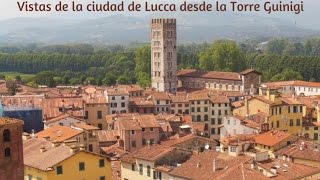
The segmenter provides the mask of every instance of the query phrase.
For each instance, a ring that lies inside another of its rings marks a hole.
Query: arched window
[[[197,121],[201,121],[201,116],[199,115],[197,115]]]
[[[208,115],[205,115],[204,117],[204,121],[208,121]]]
[[[5,151],[5,157],[10,157],[11,155],[11,149],[10,148],[6,148]]]
[[[7,129],[6,128],[3,132],[3,141],[5,142],[9,142],[10,140],[10,131]]]

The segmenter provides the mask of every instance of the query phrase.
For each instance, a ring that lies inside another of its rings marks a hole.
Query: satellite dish
[[[209,144],[206,144],[205,147],[206,151],[207,150],[210,148]]]

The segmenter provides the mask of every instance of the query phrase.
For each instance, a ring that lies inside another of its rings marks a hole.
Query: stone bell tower
[[[151,30],[151,73],[152,87],[157,89],[157,91],[175,93],[177,90],[177,79],[176,75],[177,69],[177,58],[176,41],[177,37],[176,32],[176,19],[152,19]]]

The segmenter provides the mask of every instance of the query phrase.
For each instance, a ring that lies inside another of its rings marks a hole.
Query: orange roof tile
[[[255,141],[258,145],[259,144],[270,146],[273,146],[285,140],[291,136],[295,136],[291,134],[286,132],[274,130],[273,130],[271,131],[270,131],[260,134],[256,136],[255,137]]]
[[[0,117],[0,126],[15,124],[18,124],[23,125],[24,123],[24,121],[12,118],[2,117]]]
[[[116,142],[118,140],[117,137],[118,135],[119,137],[119,134],[117,130],[98,130],[100,131],[96,131],[96,134],[98,138],[99,143],[100,142],[111,142],[109,141]]]
[[[48,128],[44,130],[39,132],[36,134],[37,138],[42,138],[49,137],[50,142],[51,141],[62,142],[69,139],[74,137],[82,133],[83,133],[83,131],[74,129],[70,127],[62,126],[58,125],[54,125],[54,126]]]
[[[178,77],[190,77],[199,78],[216,79],[224,79],[228,80],[241,81],[241,78],[239,73],[231,72],[212,71],[207,71],[209,72],[199,70],[191,69],[184,69],[177,72],[177,74]]]
[[[238,178],[245,179],[269,179],[257,171],[250,168],[250,162],[252,158],[248,156],[239,156],[235,157],[225,154],[216,152],[214,149],[210,151],[206,151],[197,155],[193,155],[189,160],[178,167],[169,172],[170,175],[176,177],[195,180],[231,179],[240,179]],[[213,162],[215,160],[216,165],[215,166],[217,170],[213,171]]]
[[[263,83],[262,86],[271,87],[275,87],[292,86],[298,86],[315,87],[320,87],[320,82],[316,82],[300,81],[278,81],[280,82],[275,82]]]

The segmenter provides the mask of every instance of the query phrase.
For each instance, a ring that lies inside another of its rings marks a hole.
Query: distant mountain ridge
[[[111,44],[128,44],[134,42],[149,42],[150,17],[142,16],[135,16],[113,15],[114,16],[101,17],[94,19],[86,19],[82,20],[57,18],[17,18],[0,21],[0,44],[31,43],[57,44],[66,43],[88,43]],[[278,19],[270,17],[263,17],[251,15],[227,14],[209,14],[194,13],[193,15],[180,13],[182,14],[175,14],[171,17],[177,18],[178,27],[178,39],[179,43],[188,42],[201,42],[205,41],[209,42],[219,39],[226,39],[242,40],[249,39],[253,37],[299,37],[320,35],[320,31],[307,29],[298,26],[293,22],[286,21],[282,19]],[[158,14],[153,14],[154,18]]]

